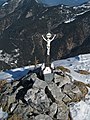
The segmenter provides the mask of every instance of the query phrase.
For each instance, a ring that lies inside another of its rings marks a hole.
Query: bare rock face
[[[84,98],[88,91],[86,88],[85,84],[76,81],[72,83],[71,78],[70,78],[66,75],[65,74],[64,78],[60,75],[55,74],[55,79],[51,83],[47,83],[44,81],[38,78],[36,74],[33,74],[25,78],[20,81],[17,81],[12,84],[8,83],[7,82],[5,86],[3,86],[2,90],[3,90],[1,95],[0,98],[1,104],[0,102],[0,107],[2,107],[4,111],[8,113],[8,120],[14,120],[12,119],[19,120],[69,120],[71,116],[70,115],[70,110],[69,105],[73,102],[77,102],[82,100],[82,98]],[[84,90],[82,89],[83,87],[84,89]]]

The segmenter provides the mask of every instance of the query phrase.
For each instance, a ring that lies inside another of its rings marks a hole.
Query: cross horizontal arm
[[[51,40],[49,41],[53,41],[55,39],[56,35],[56,33]]]

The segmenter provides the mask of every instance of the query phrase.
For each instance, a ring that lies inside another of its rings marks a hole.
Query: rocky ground
[[[48,83],[40,79],[39,79],[35,73],[31,74],[19,81],[14,81],[14,83],[8,83],[5,81],[0,81],[0,106],[5,113],[8,113],[8,119],[6,115],[6,118],[9,120],[73,120],[72,115],[70,111],[70,106],[72,102],[76,102],[80,101],[85,98],[85,96],[88,92],[88,90],[85,84],[81,82],[76,81],[72,81],[71,77],[66,75],[67,74],[60,74],[59,72],[54,74],[54,79],[52,82]],[[4,120],[5,114],[0,119],[0,120]]]

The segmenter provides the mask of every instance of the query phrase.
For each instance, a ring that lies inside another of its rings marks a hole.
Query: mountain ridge
[[[51,56],[52,60],[54,60],[64,58],[68,56],[73,56],[73,52],[71,55],[72,48],[73,49],[76,47],[81,45],[89,35],[90,33],[89,25],[90,21],[90,16],[89,7],[85,7],[89,4],[87,4],[82,7],[71,7],[59,5],[57,6],[48,7],[44,7],[43,5],[31,0],[32,1],[27,0],[27,3],[23,0],[19,3],[19,1],[17,0],[13,5],[12,9],[9,9],[9,6],[11,3],[7,5],[0,8],[0,10],[2,14],[0,14],[0,50],[4,50],[1,56],[4,56],[5,53],[7,53],[7,56],[11,56],[13,59],[8,60],[7,64],[17,66],[29,64],[33,64],[35,60],[35,56],[39,62],[44,62],[45,50],[46,50],[45,43],[42,38],[41,36],[42,34],[46,34],[48,30],[47,26],[47,22],[50,20],[52,24],[51,28],[51,32],[57,35],[56,39],[52,42],[51,47]],[[79,51],[76,52],[78,53],[74,55],[78,55]],[[18,49],[18,53],[17,54],[16,49]],[[73,21],[68,20],[73,19]],[[65,21],[69,21],[70,21],[65,23]],[[32,2],[32,4],[28,3]],[[14,1],[15,0],[11,1],[14,2]],[[86,13],[83,12],[87,11],[86,12]],[[86,49],[84,52],[85,53]]]

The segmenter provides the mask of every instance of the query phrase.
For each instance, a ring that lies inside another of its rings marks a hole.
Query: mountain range
[[[48,31],[47,23],[50,21],[51,23],[51,33],[56,34],[57,36],[51,45],[51,61],[76,55],[84,53],[89,53],[90,51],[90,41],[89,43],[90,35],[90,2],[87,2],[79,6],[69,7],[71,6],[64,5],[60,5],[48,7],[40,3],[39,3],[35,0],[8,0],[7,2],[3,4],[0,8],[0,69],[4,69],[14,67],[22,66],[35,63],[35,61],[39,62],[45,62],[45,58],[46,44],[43,40],[42,38],[42,34],[45,35]]]

